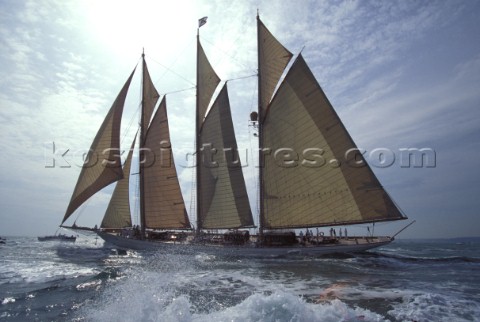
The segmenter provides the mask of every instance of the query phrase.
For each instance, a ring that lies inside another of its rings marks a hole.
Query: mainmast
[[[142,97],[141,105],[140,128],[139,156],[139,177],[140,181],[139,185],[140,201],[140,214],[141,234],[141,238],[144,239],[145,237],[146,224],[145,215],[145,205],[144,182],[144,165],[145,161],[143,148],[145,143],[145,131],[144,127],[145,107],[145,90],[144,88],[146,63],[145,62],[145,55],[142,49]]]
[[[261,72],[260,45],[260,22],[258,10],[257,11],[257,42],[258,64],[258,123],[259,165],[259,194],[260,206],[259,217],[259,235],[260,243],[263,243],[264,214],[264,196],[263,173],[264,157],[262,149],[263,149],[263,115],[262,111],[263,109],[262,105],[261,80]]]
[[[199,235],[202,225],[200,216],[201,210],[201,197],[200,192],[201,186],[200,177],[201,153],[199,145],[200,139],[200,114],[199,107],[200,103],[199,90],[199,45],[200,41],[199,36],[200,23],[197,29],[197,44],[196,67],[196,116],[195,131],[196,161],[196,213],[197,217],[196,224],[196,234]]]

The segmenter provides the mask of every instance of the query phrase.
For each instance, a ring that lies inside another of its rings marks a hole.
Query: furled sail
[[[197,55],[197,96],[198,105],[197,110],[198,124],[202,123],[205,117],[208,106],[211,100],[215,90],[220,82],[219,78],[213,69],[210,63],[207,58],[199,40],[197,40],[197,46],[198,50]]]
[[[259,77],[260,95],[259,99],[260,105],[260,114],[264,119],[265,111],[271,99],[279,80],[292,56],[292,55],[270,32],[257,16],[258,40],[258,49],[259,71],[260,79]]]
[[[238,152],[231,114],[227,88],[225,84],[213,104],[200,130],[198,146],[202,148],[202,163],[196,166],[200,171],[200,186],[199,197],[201,206],[198,224],[202,229],[227,229],[254,226],[253,220]]]
[[[404,217],[382,187],[360,153],[350,153],[353,158],[346,160],[346,152],[357,147],[354,143],[301,55],[294,63],[276,93],[267,111],[263,125],[263,147],[271,150],[271,154],[265,157],[263,173],[264,193],[264,228],[286,228],[323,226],[341,224],[403,219]],[[363,161],[364,166],[358,166],[358,161]]]
[[[133,142],[126,159],[123,168],[124,178],[118,181],[115,188],[108,206],[101,224],[100,228],[113,228],[132,227],[129,197],[129,189],[131,165],[134,147],[135,147],[136,135]]]
[[[80,205],[97,192],[106,186],[114,182],[123,178],[123,173],[121,165],[120,150],[120,128],[122,115],[126,96],[135,70],[134,70],[126,82],[109,111],[96,136],[89,151],[88,155],[79,177],[62,223],[66,221],[71,215]]]
[[[144,162],[143,166],[144,176],[144,199],[145,207],[144,211],[146,228],[171,229],[183,229],[191,227],[186,210],[178,179],[171,148],[169,129],[166,107],[166,100],[164,96],[155,114],[147,131],[144,147]]]

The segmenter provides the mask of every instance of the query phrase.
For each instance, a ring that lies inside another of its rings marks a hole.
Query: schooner
[[[94,140],[61,225],[70,217],[79,206],[107,185],[117,181],[116,186],[99,229],[94,230],[101,238],[121,248],[142,249],[172,249],[187,248],[192,250],[227,254],[261,256],[295,254],[321,254],[362,251],[391,243],[395,237],[384,236],[342,237],[313,234],[311,229],[315,228],[406,219],[382,186],[362,156],[301,54],[294,56],[271,33],[257,15],[258,75],[258,112],[251,113],[251,121],[256,126],[259,145],[259,219],[256,227],[249,201],[235,136],[226,81],[219,89],[221,82],[203,50],[197,30],[197,58],[195,136],[196,146],[196,222],[190,222],[181,191],[172,154],[162,155],[160,163],[152,153],[143,153],[147,150],[157,152],[160,144],[169,149],[170,136],[165,95],[161,99],[150,77],[144,55],[142,53],[142,95],[140,128],[122,168],[120,157],[120,127],[126,95],[136,67],[127,80],[109,111]],[[132,226],[128,188],[135,140],[139,140],[139,174],[140,226]],[[89,164],[93,153],[106,156],[102,163]],[[297,229],[307,230],[306,236],[296,234]],[[199,29],[206,21],[206,17],[199,20]],[[258,228],[258,233],[250,235],[251,228]]]

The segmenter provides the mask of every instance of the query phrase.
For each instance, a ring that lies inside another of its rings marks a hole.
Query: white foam
[[[367,321],[385,321],[383,316],[361,308],[353,308],[338,299],[330,299],[315,303],[307,302],[296,289],[301,283],[286,287],[274,277],[270,279],[253,274],[247,266],[234,270],[219,269],[218,265],[228,265],[228,263],[207,260],[207,265],[204,258],[174,257],[159,255],[149,259],[150,263],[145,266],[136,266],[125,272],[129,276],[112,284],[106,284],[106,289],[99,296],[98,300],[85,306],[77,313],[87,321],[108,321],[112,320],[131,321],[176,321],[180,322],[193,321],[204,322],[227,321]]]
[[[80,276],[88,276],[98,274],[98,270],[93,268],[80,266],[72,263],[63,263],[43,262],[41,263],[35,263],[31,264],[27,263],[18,263],[15,265],[16,275],[11,277],[10,283],[21,281],[28,283],[39,283],[53,281],[70,277],[74,278]]]
[[[423,294],[418,294],[405,297],[402,303],[395,305],[393,309],[387,313],[399,320],[418,321],[443,321],[447,322],[454,321],[458,322],[467,321],[479,321],[480,313],[480,306],[477,302],[438,294],[427,293]]]
[[[15,302],[15,298],[11,297],[7,297],[2,300],[2,305],[9,304],[9,303],[13,303]]]
[[[415,290],[408,289],[408,284],[401,288],[371,287],[368,280],[345,277],[344,281],[334,281],[336,274],[297,274],[298,269],[302,272],[303,266],[311,268],[317,261],[302,266],[301,262],[294,268],[288,266],[284,269],[280,260],[271,263],[259,261],[251,263],[231,262],[203,255],[196,256],[157,254],[145,256],[139,265],[132,265],[123,272],[125,277],[112,283],[103,283],[103,291],[98,296],[98,301],[88,303],[78,311],[80,318],[89,321],[190,321],[207,322],[226,321],[384,321],[391,319],[402,321],[406,320],[427,321],[464,321],[475,320],[480,314],[479,304],[462,299],[461,294],[446,296],[447,289],[436,288],[438,294],[419,293],[418,288],[432,290],[427,283],[424,287],[417,284]],[[353,307],[351,303],[375,302],[378,298],[383,307],[381,311],[384,316],[363,308]],[[329,262],[325,260],[320,262],[324,272]],[[354,265],[348,259],[340,264],[345,266]]]
[[[0,268],[0,284],[11,283],[9,284],[24,283],[43,283],[72,277],[87,276],[98,274],[99,270],[94,268],[90,265],[85,265],[85,262],[98,262],[105,254],[104,250],[95,248],[84,249],[78,245],[61,244],[50,242],[42,243],[28,241],[30,242],[20,243],[14,248],[9,248],[5,254],[5,258]]]
[[[106,305],[102,305],[86,312],[85,319],[91,321],[120,320],[125,321],[160,321],[183,322],[191,321],[202,322],[229,321],[257,321],[261,322],[302,321],[385,321],[385,318],[378,314],[359,308],[353,308],[339,300],[318,304],[308,303],[295,294],[278,291],[270,295],[258,294],[251,295],[238,305],[205,313],[196,313],[197,310],[186,295],[174,297],[155,295],[149,292],[142,292],[141,300],[120,296],[112,300],[107,301]]]
[[[267,296],[260,294],[254,294],[238,305],[218,312],[215,312],[205,315],[192,316],[194,321],[261,321],[267,322],[282,321],[370,321],[384,321],[383,317],[369,311],[358,308],[352,308],[340,300],[335,300],[321,304],[317,304],[307,303],[297,295],[279,291]]]
[[[76,289],[79,290],[97,289],[99,289],[99,288],[102,283],[102,281],[100,280],[94,280],[96,281],[82,283],[76,286]]]

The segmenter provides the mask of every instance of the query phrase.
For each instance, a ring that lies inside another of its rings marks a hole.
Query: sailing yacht
[[[126,96],[134,71],[130,75],[108,113],[91,146],[90,154],[107,155],[104,161],[89,165],[90,155],[81,172],[63,220],[62,226],[81,204],[107,185],[118,182],[99,229],[93,229],[104,240],[121,248],[178,250],[183,249],[221,254],[256,256],[270,256],[294,254],[319,255],[331,253],[363,251],[388,244],[394,240],[394,236],[346,236],[336,236],[332,227],[328,236],[319,233],[317,228],[407,219],[382,186],[362,156],[301,54],[291,62],[293,55],[271,33],[257,15],[258,65],[258,112],[251,113],[251,123],[256,127],[259,146],[259,216],[256,227],[252,213],[239,157],[230,108],[227,82],[219,88],[221,82],[204,52],[197,31],[196,145],[196,222],[190,222],[181,191],[173,157],[162,155],[161,162],[156,162],[152,153],[143,153],[147,150],[157,152],[159,141],[169,147],[170,137],[165,96],[161,99],[150,77],[144,55],[142,54],[142,103],[139,133],[139,176],[140,226],[132,226],[128,189],[133,152],[136,136],[122,169],[119,153],[120,145],[120,125]],[[199,28],[206,22],[203,17],[199,23]],[[302,234],[295,234],[301,228]]]

